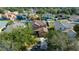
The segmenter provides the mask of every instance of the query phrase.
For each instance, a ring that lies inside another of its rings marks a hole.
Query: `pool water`
[[[9,21],[0,21],[0,28],[4,27],[8,22]]]

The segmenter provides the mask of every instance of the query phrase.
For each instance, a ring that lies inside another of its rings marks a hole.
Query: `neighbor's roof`
[[[69,19],[73,21],[76,20],[78,20],[79,18],[79,16],[75,15],[74,15],[69,18]]]
[[[16,22],[12,24],[7,27],[5,31],[4,29],[5,32],[9,32],[18,27],[25,27],[25,24],[20,22]]]

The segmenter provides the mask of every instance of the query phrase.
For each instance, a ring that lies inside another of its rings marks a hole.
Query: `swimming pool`
[[[9,22],[7,21],[0,21],[0,28],[1,28],[7,24]]]

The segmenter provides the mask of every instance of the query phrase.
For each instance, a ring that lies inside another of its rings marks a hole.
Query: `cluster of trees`
[[[22,13],[26,10],[27,11],[29,11],[29,8],[19,7],[1,7],[0,9],[0,13],[4,13],[6,11],[12,11],[10,12],[19,11],[17,12]]]
[[[58,14],[62,14],[60,13],[67,14],[71,14],[69,15],[75,14],[79,14],[79,8],[75,7],[76,8],[72,7],[49,7],[45,8],[36,8],[40,10],[37,11],[37,13],[41,13],[41,14],[45,13]]]
[[[79,37],[79,25],[78,24],[74,26],[74,30],[77,32],[77,36],[75,37]]]
[[[62,50],[62,51],[67,49],[68,42],[68,38],[66,34],[61,32],[62,31],[54,31],[56,30],[52,31],[53,30],[49,31],[48,36],[48,50],[52,51],[53,49],[53,51],[58,50]],[[62,35],[62,36],[61,37],[61,35]]]
[[[24,50],[22,51],[29,50],[28,48],[32,48],[33,45],[37,43],[36,36],[32,35],[32,30],[30,29],[19,27],[21,28],[17,27],[19,28],[13,30],[13,31],[6,33],[8,32],[4,32],[0,33],[0,49],[1,51],[6,50],[4,51],[8,50],[13,51],[11,50],[15,51],[19,51],[22,50],[20,51]]]
[[[12,31],[7,33],[8,32],[4,32],[0,33],[0,50],[4,51],[2,50],[6,51],[7,50],[11,51],[12,50],[17,51],[21,51],[19,50],[24,51],[29,49],[27,48],[32,48],[34,44],[35,45],[38,43],[37,38],[34,34],[33,36],[33,32],[31,27],[29,26],[30,27],[27,26],[26,28],[20,27],[17,28]],[[54,29],[52,30],[53,29],[49,30],[47,37],[48,41],[47,39],[48,46],[48,49],[46,50],[51,51],[73,51],[71,50],[75,51],[79,51],[79,30],[76,29],[79,29],[79,25],[76,25],[74,28],[74,29],[77,33],[77,37],[76,37],[72,39],[68,37],[67,33],[66,33],[59,31],[55,31]]]
[[[2,13],[6,10],[13,11],[11,12],[16,11],[17,11],[21,13],[24,11],[28,11],[27,12],[31,11],[31,9],[35,10],[37,12],[35,13],[42,14],[47,13],[58,14],[62,13],[67,14],[79,14],[79,8],[77,7],[38,7],[40,8],[34,7],[36,8],[32,7],[6,7],[2,8],[1,6],[0,11],[0,13]]]
[[[67,33],[62,32],[60,31],[50,30],[47,37],[48,39],[48,50],[51,51],[79,51],[79,25],[75,25],[74,27],[74,31],[77,33],[76,37],[71,39],[71,38],[68,37]]]

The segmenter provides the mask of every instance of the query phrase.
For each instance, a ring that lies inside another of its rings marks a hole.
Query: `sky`
[[[79,0],[1,0],[0,3],[0,7],[78,7],[79,5],[79,1],[78,3]]]

